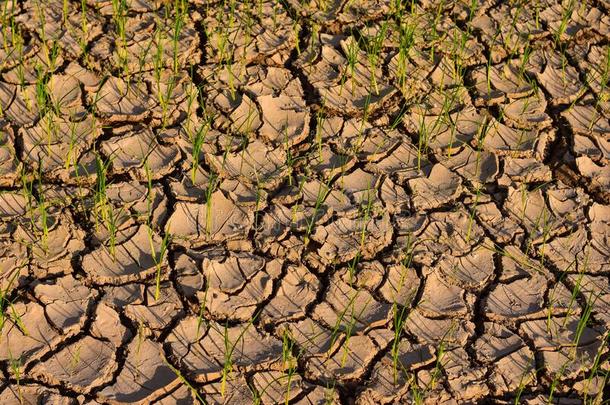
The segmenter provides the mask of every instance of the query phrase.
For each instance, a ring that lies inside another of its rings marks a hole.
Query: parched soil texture
[[[224,0],[1,0],[0,11],[0,404],[473,404],[605,404],[610,398],[610,165],[610,3],[606,0],[420,0]]]

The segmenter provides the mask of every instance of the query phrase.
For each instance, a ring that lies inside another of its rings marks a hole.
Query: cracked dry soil
[[[1,1],[0,100],[0,404],[388,404],[392,403],[601,404],[610,399],[608,338],[610,322],[610,3],[606,0],[465,1],[315,0],[206,1],[8,0]]]

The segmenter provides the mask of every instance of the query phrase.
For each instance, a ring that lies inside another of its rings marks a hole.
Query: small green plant
[[[115,49],[118,60],[118,65],[122,72],[123,76],[127,78],[129,75],[129,66],[127,44],[127,22],[128,6],[126,0],[111,0],[112,10],[113,10],[112,19],[115,30]]]
[[[399,371],[403,371],[404,366],[400,362],[399,357],[400,351],[399,351],[403,328],[404,324],[408,318],[411,310],[404,304],[412,299],[416,291],[415,289],[411,291],[411,296],[400,304],[398,303],[399,297],[404,291],[403,290],[406,286],[408,270],[412,262],[413,254],[413,248],[410,234],[407,238],[407,245],[405,249],[405,256],[401,264],[401,272],[398,285],[395,290],[392,307],[394,336],[390,352],[392,358],[393,368],[393,379],[394,385],[398,384]]]
[[[243,338],[245,334],[252,325],[258,314],[255,314],[251,320],[245,326],[240,332],[235,341],[231,342],[229,335],[227,322],[225,323],[223,336],[224,340],[224,361],[221,380],[221,395],[224,399],[226,391],[226,384],[231,373],[233,369],[233,354],[236,348],[239,343]]]
[[[83,55],[83,59],[86,63],[84,64],[88,65],[88,55],[87,51],[88,39],[88,31],[87,6],[87,0],[80,0],[80,7],[81,11],[80,26],[82,35],[78,38],[80,48]]]
[[[409,54],[415,41],[415,25],[402,22],[398,25],[399,35],[399,46],[397,58],[397,69],[396,73],[398,85],[401,90],[405,93],[405,87],[407,83],[407,79],[409,62]]]
[[[163,357],[162,358],[164,362],[171,370],[181,382],[184,385],[188,388],[193,396],[200,404],[207,405],[207,403],[204,399],[199,393],[197,389],[186,379],[178,369],[171,364]]]
[[[604,388],[606,385],[609,377],[610,371],[606,370],[600,371],[601,362],[605,347],[607,347],[610,334],[607,332],[602,336],[600,347],[595,356],[588,376],[585,381],[584,388],[583,402],[586,404],[597,404],[602,403],[602,397],[604,394]],[[594,377],[598,376],[601,372],[603,379],[600,385],[602,387],[594,398],[589,398],[589,388]]]
[[[213,195],[219,185],[220,181],[218,174],[211,172],[208,179],[208,182],[205,193],[206,199],[206,234],[210,237],[212,230],[212,223],[213,225],[212,215]]]
[[[206,278],[203,300],[202,298],[198,313],[197,322],[197,326],[196,341],[201,335],[203,323],[208,324],[204,316],[206,309],[208,295],[209,287],[209,283]]]
[[[518,405],[521,404],[521,397],[528,383],[529,379],[527,379],[528,374],[530,374],[532,366],[534,365],[535,357],[532,355],[528,362],[528,363],[520,377],[519,385],[518,386],[515,397],[514,405]]]
[[[290,398],[291,384],[293,379],[296,372],[295,361],[292,354],[294,347],[294,342],[291,338],[289,332],[285,330],[282,337],[282,368],[286,375],[286,380],[285,405],[288,405]]]
[[[198,129],[194,135],[192,142],[193,143],[191,161],[192,159],[191,174],[191,182],[194,186],[197,173],[199,166],[199,162],[201,151],[206,139],[209,129],[210,122],[207,120],[202,124],[200,125]]]
[[[558,47],[561,46],[561,39],[567,28],[570,20],[571,20],[576,4],[575,0],[569,0],[568,4],[564,8],[562,15],[561,21],[559,26],[553,35],[554,35],[555,42]]]
[[[74,351],[70,353],[70,361],[69,366],[70,374],[73,375],[77,372],[77,368],[81,360],[81,347],[79,344]]]
[[[377,68],[378,66],[383,43],[388,27],[388,22],[384,21],[381,25],[381,29],[376,34],[369,36],[365,34],[363,38],[365,39],[362,43],[368,64],[369,76],[369,83],[372,93],[378,95],[379,93],[377,78]],[[367,27],[367,31],[369,31],[370,27]]]
[[[347,41],[346,46],[347,67],[343,67],[343,72],[340,80],[340,84],[339,95],[341,95],[344,85],[348,75],[348,70],[351,80],[352,89],[351,93],[353,94],[355,90],[356,83],[355,76],[356,66],[358,63],[358,58],[360,51],[359,45],[357,41],[352,37],[349,38],[351,39]]]
[[[109,251],[112,257],[116,260],[116,238],[118,230],[119,221],[124,211],[125,207],[121,207],[117,212],[107,196],[107,181],[108,171],[112,161],[112,157],[104,161],[97,153],[95,162],[96,170],[96,183],[94,191],[94,215],[96,229],[99,225],[100,220],[108,232]]]
[[[68,152],[64,161],[64,169],[67,170],[72,166],[73,167],[77,164],[77,160],[78,156],[75,152],[75,147],[76,149],[78,139],[77,134],[78,122],[70,122],[69,124],[70,138],[68,148]],[[74,171],[77,172],[77,170]]]
[[[20,404],[23,404],[23,396],[21,386],[21,374],[22,362],[21,358],[13,358],[11,354],[9,348],[9,363],[10,369],[16,381],[17,389],[17,393],[18,399]]]
[[[326,97],[324,97],[319,108],[316,112],[316,127],[315,138],[318,151],[318,158],[321,159],[322,157],[322,135],[324,123],[326,116],[324,111],[325,101]]]
[[[49,232],[48,228],[49,220],[47,207],[47,203],[45,199],[44,192],[42,185],[42,175],[40,174],[38,178],[39,185],[38,194],[38,201],[37,203],[39,214],[40,225],[42,233],[41,238],[42,247],[45,254],[48,253],[48,244]]]
[[[309,243],[311,234],[316,223],[318,214],[323,202],[331,191],[330,186],[330,177],[326,183],[320,183],[318,189],[316,200],[311,218],[306,219],[307,226],[305,231],[304,242],[306,246]]]
[[[436,357],[436,361],[434,367],[432,371],[430,380],[426,387],[429,389],[435,389],[442,372],[443,366],[443,360],[446,353],[447,343],[446,339],[453,333],[457,325],[453,319],[451,326],[444,335],[439,343],[437,350]]]
[[[161,272],[163,265],[163,261],[167,253],[168,247],[171,240],[171,234],[167,230],[162,240],[160,248],[158,254],[154,248],[153,237],[153,230],[149,227],[148,229],[152,255],[156,267],[155,288],[155,300],[159,300],[160,296],[160,292]]]

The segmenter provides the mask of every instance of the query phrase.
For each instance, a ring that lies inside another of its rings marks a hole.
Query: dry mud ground
[[[71,1],[2,1],[0,64],[0,404],[213,403],[239,404],[520,403],[594,404],[608,400],[608,327],[610,323],[610,174],[609,1],[439,1],[409,2],[353,0],[225,2]]]

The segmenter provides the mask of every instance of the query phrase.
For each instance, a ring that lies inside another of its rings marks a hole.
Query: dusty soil
[[[206,1],[19,0],[1,2],[0,115],[0,404],[174,404],[209,403],[246,404],[527,403],[594,404],[609,399],[610,255],[610,2],[543,0],[509,3],[495,0],[406,2],[359,0],[220,2]]]

